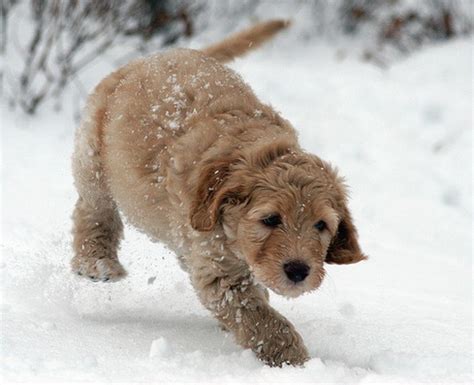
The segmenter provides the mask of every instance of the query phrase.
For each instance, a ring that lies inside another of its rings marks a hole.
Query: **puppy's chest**
[[[226,238],[221,228],[205,234],[194,231],[190,232],[189,243],[184,244],[187,248],[184,259],[187,266],[192,269],[197,269],[207,275],[217,277],[226,277],[230,276],[241,277],[249,274],[248,266],[245,261],[237,257],[231,250],[226,243]]]

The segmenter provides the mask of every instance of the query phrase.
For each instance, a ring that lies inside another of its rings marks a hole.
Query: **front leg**
[[[194,269],[192,280],[204,305],[210,310],[226,329],[233,333],[238,343],[243,347],[252,349],[260,360],[271,366],[281,366],[285,364],[300,365],[309,359],[307,350],[300,336],[296,331],[291,323],[269,305],[265,291],[262,287],[253,283],[247,269],[239,269],[234,266],[230,269],[222,266],[214,258],[212,268]],[[222,274],[230,271],[231,275]]]
[[[238,293],[241,288],[237,286],[236,288],[235,300],[227,306],[222,306],[220,312],[216,313],[216,317],[235,335],[237,342],[246,348],[249,348],[256,353],[257,357],[270,366],[282,366],[283,364],[302,365],[309,358],[307,350],[301,337],[289,321],[270,306],[266,301],[251,299],[255,287],[251,287],[247,289],[251,293]],[[231,289],[233,293],[235,289]]]

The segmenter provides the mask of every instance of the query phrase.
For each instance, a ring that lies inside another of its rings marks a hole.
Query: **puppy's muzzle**
[[[303,262],[297,261],[293,261],[286,263],[282,266],[286,275],[292,282],[297,283],[302,281],[308,276],[310,268],[308,265]]]

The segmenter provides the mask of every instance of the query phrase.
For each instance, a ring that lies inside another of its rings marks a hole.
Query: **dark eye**
[[[314,226],[317,230],[321,232],[322,231],[326,229],[327,227],[326,222],[322,220],[321,220],[317,222]]]
[[[272,215],[268,217],[263,219],[262,222],[265,225],[269,227],[275,227],[281,224],[281,217],[278,215]]]

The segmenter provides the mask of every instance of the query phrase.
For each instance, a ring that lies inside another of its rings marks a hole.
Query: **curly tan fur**
[[[135,226],[175,251],[186,270],[201,301],[242,346],[250,348],[268,365],[303,364],[308,358],[308,353],[301,338],[289,321],[269,306],[266,287],[289,298],[317,288],[324,277],[324,263],[353,263],[365,258],[359,248],[356,231],[347,207],[346,191],[342,180],[330,165],[299,148],[294,128],[270,107],[261,103],[237,74],[202,52],[185,49],[176,49],[131,63],[105,78],[90,96],[86,112],[77,133],[73,158],[73,171],[79,198],[73,217],[74,255],[72,265],[74,272],[95,280],[117,280],[126,275],[116,256],[123,229],[119,211]],[[306,264],[309,270],[307,278],[300,282],[293,282],[285,275],[284,265],[293,261]],[[270,227],[261,222],[270,215],[279,215],[282,224]],[[314,225],[322,220],[326,225],[318,230]]]

